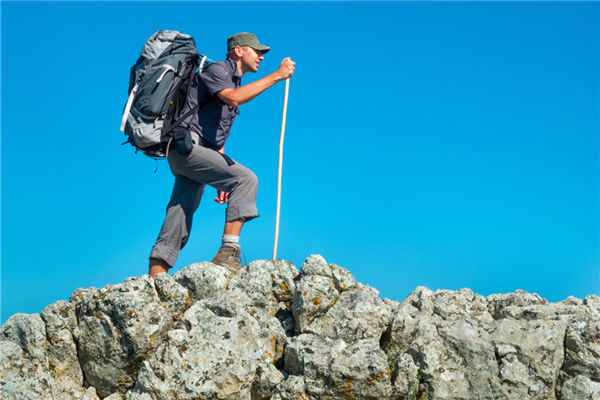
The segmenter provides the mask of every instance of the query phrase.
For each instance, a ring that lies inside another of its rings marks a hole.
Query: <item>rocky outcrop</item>
[[[468,289],[432,291],[420,286],[401,303],[379,297],[377,290],[356,281],[350,272],[315,255],[308,258],[299,271],[287,261],[253,261],[236,277],[212,263],[196,263],[172,275],[160,274],[155,281],[146,275],[102,288],[79,289],[67,300],[51,304],[40,315],[15,314],[0,329],[0,399],[107,400],[265,399],[281,400],[302,399],[479,399],[600,400],[600,299],[592,294],[583,300],[570,297],[559,303],[549,303],[538,295],[519,291],[482,297]]]

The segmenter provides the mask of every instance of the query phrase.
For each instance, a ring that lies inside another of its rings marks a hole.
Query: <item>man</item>
[[[199,111],[180,124],[174,131],[175,141],[169,144],[167,158],[172,172],[175,176],[175,182],[165,219],[157,240],[151,251],[149,273],[155,278],[158,273],[165,272],[174,265],[180,250],[185,246],[190,233],[193,215],[199,204],[206,184],[217,189],[217,196],[214,200],[221,204],[227,204],[225,224],[221,247],[211,262],[225,267],[235,275],[242,267],[239,258],[240,252],[239,237],[244,223],[258,216],[256,207],[257,179],[253,172],[226,156],[224,145],[234,120],[239,111],[238,106],[248,102],[276,83],[292,76],[296,65],[290,58],[285,58],[276,71],[257,81],[241,86],[241,78],[247,72],[257,72],[260,63],[271,48],[260,43],[254,34],[243,32],[229,37],[227,43],[227,57],[225,61],[212,63],[202,73],[195,76],[182,114],[200,104]]]

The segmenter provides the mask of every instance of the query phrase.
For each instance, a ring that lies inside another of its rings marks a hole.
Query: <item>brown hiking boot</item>
[[[214,264],[224,267],[230,272],[235,275],[243,268],[243,266],[240,261],[241,248],[239,247],[230,246],[222,245],[218,251],[216,255],[211,262]]]

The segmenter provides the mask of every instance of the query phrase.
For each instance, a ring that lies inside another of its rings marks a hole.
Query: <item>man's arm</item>
[[[268,75],[263,78],[256,81],[240,87],[236,89],[224,89],[216,93],[219,98],[228,105],[236,107],[240,105],[248,102],[278,82],[287,79],[293,75],[295,62],[293,62],[290,58],[286,58],[282,62],[277,71]]]

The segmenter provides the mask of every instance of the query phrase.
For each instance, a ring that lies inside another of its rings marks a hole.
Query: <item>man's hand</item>
[[[228,201],[228,196],[229,192],[221,191],[222,190],[217,190],[217,197],[214,198],[214,201],[220,204],[226,204]]]
[[[292,61],[290,57],[288,57],[284,59],[283,60],[279,67],[276,73],[280,76],[280,80],[284,80],[289,78],[293,75],[295,68],[295,64],[297,64],[293,61]]]

